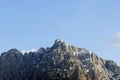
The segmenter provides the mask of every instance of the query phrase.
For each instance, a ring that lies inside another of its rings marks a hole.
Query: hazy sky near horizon
[[[29,50],[33,48],[45,47],[49,46],[49,48],[53,44],[55,39],[59,38],[66,41],[67,43],[75,45],[92,50],[93,51],[98,55],[106,59],[111,59],[115,61],[119,64],[120,64],[120,16],[120,0],[1,0],[0,3],[0,52],[2,52],[8,50],[12,48],[16,48],[20,50]]]

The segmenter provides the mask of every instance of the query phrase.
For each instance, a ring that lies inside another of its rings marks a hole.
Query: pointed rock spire
[[[56,43],[64,43],[66,42],[60,39],[56,39],[55,42]]]
[[[56,39],[54,44],[53,47],[55,48],[60,47],[62,47],[65,46],[63,47],[67,46],[66,42],[60,39]]]
[[[60,39],[56,39],[53,45],[50,49],[51,50],[59,51],[60,53],[60,49],[62,51],[66,51],[68,48],[68,44],[64,41]]]

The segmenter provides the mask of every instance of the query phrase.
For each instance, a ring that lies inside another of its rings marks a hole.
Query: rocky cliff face
[[[83,48],[78,48],[78,47],[66,44],[64,41],[57,39],[51,48],[41,48],[35,52],[31,52],[23,54],[19,51],[16,49],[12,49],[7,52],[2,53],[0,57],[0,80],[120,80],[120,67],[113,61],[109,60],[105,60],[99,57],[94,53],[91,51],[87,50]]]

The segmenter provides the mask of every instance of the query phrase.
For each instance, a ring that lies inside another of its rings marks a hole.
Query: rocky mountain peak
[[[66,42],[60,39],[57,39],[56,38],[55,43],[61,43]]]
[[[15,49],[11,49],[6,52],[1,53],[1,55],[5,55],[3,56],[7,55],[5,56],[16,55],[23,55],[19,50]]]
[[[19,50],[15,49],[12,49],[0,55],[0,80],[120,80],[120,67],[113,61],[109,60],[105,60],[99,57],[93,52],[84,48],[79,48],[76,46],[70,45],[65,42],[65,41],[58,39],[56,39],[52,47],[46,49],[42,47],[36,52],[29,52],[26,54],[22,54]]]
[[[20,53],[20,51],[16,49],[10,49],[10,51],[9,49],[7,53]]]
[[[52,46],[56,47],[60,47],[68,45],[66,43],[66,42],[60,39],[56,39],[54,45]]]
[[[76,46],[70,45],[68,44],[64,41],[60,39],[56,39],[54,45],[53,44],[52,49],[57,50],[66,51],[64,52],[71,53],[77,53],[78,51],[78,47]]]

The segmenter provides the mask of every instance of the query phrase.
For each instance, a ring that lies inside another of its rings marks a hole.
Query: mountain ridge
[[[58,39],[57,39],[53,45],[54,46],[46,48],[41,47],[41,48],[34,52],[24,53],[24,54],[20,51],[16,49],[12,49],[5,52],[0,55],[0,80],[119,80],[120,78],[120,68],[114,61],[110,60],[105,60],[100,57],[99,57],[93,52],[84,48],[79,48],[76,46],[70,45],[65,42],[65,41]]]

